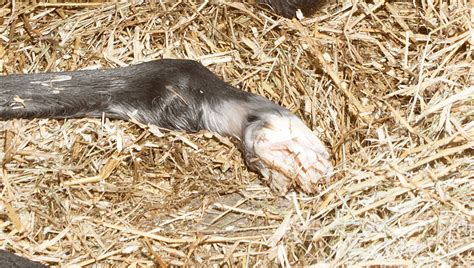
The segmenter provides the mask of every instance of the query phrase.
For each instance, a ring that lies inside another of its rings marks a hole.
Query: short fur
[[[228,122],[221,117],[233,117],[251,112],[258,114],[257,110],[268,109],[284,110],[282,108],[261,97],[237,89],[224,82],[202,65],[192,60],[178,60],[164,59],[121,68],[102,70],[87,70],[83,71],[0,76],[0,119],[23,118],[58,118],[101,117],[104,113],[106,117],[129,120],[130,116],[139,121],[148,124],[154,124],[160,127],[194,132],[205,129],[231,135],[240,136],[241,127],[222,127]],[[247,103],[244,113],[221,114],[222,112],[240,108],[236,102]],[[219,116],[219,120],[212,119]],[[221,106],[227,106],[225,110]]]
[[[209,130],[225,135],[230,135],[242,140],[245,129],[252,129],[249,124],[260,124],[267,113],[288,114],[287,110],[262,97],[235,88],[226,83],[198,62],[190,60],[163,59],[126,67],[104,70],[89,70],[66,72],[0,76],[0,119],[25,118],[64,118],[97,117],[105,116],[111,118],[128,120],[132,117],[140,122],[174,130],[193,132],[201,130]],[[252,168],[250,159],[254,157],[251,148],[243,148],[247,163]]]
[[[291,18],[295,17],[298,9],[302,11],[303,15],[307,17],[312,15],[324,2],[324,0],[260,0],[260,4],[268,5],[274,12],[283,16],[287,18]]]
[[[297,117],[284,108],[262,97],[236,89],[223,81],[202,65],[194,61],[187,60],[165,59],[117,69],[2,76],[0,80],[0,119],[23,118],[46,118],[107,117],[127,120],[131,117],[143,123],[156,125],[164,128],[192,132],[207,130],[236,137],[248,166],[263,175],[273,189],[284,195],[294,183],[306,192],[313,193],[319,180],[330,176],[332,168],[326,148],[311,130]]]
[[[0,250],[0,267],[5,268],[47,268],[48,266],[42,264],[37,262],[34,262],[30,260],[20,256],[14,254],[5,250]]]

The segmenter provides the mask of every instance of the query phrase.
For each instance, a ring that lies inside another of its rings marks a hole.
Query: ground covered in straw
[[[251,4],[234,2],[197,2],[97,4],[55,4],[25,5],[18,2],[0,7],[0,73],[7,74],[117,67],[160,58],[182,58],[198,60],[232,85],[270,98],[300,115],[330,148],[336,172],[329,184],[322,184],[320,193],[312,196],[293,192],[281,198],[270,191],[257,175],[246,169],[239,151],[230,139],[209,133],[187,134],[167,131],[130,122],[102,119],[52,120],[45,119],[0,121],[0,145],[2,149],[0,242],[1,247],[49,265],[88,265],[141,267],[155,264],[201,266],[238,264],[244,266],[331,264],[455,265],[472,266],[474,262],[474,163],[473,12],[467,1],[420,1],[379,1],[329,2],[314,16],[300,21],[284,19]]]

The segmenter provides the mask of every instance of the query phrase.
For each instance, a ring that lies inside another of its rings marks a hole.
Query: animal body
[[[314,192],[317,184],[321,178],[328,178],[331,174],[332,168],[326,148],[301,120],[286,109],[273,103],[262,97],[239,90],[225,83],[197,62],[185,60],[161,60],[118,69],[0,76],[0,119],[5,120],[16,118],[69,118],[106,116],[112,118],[127,120],[131,117],[143,123],[156,125],[165,128],[194,132],[202,130],[214,131],[220,134],[233,136],[238,140],[247,164],[251,169],[258,171],[275,191],[284,194],[293,184],[308,193]],[[309,0],[261,0],[259,4],[264,4],[280,15],[289,18],[295,17],[299,9],[306,16],[312,15],[321,1]],[[48,267],[4,250],[0,250],[0,267],[12,268],[35,267]]]
[[[112,118],[127,120],[131,117],[145,124],[152,124],[165,128],[192,132],[207,130],[235,137],[238,141],[243,153],[245,161],[250,168],[259,172],[268,182],[272,189],[283,195],[294,185],[308,193],[313,193],[320,179],[329,177],[333,173],[327,149],[310,129],[297,117],[286,109],[262,97],[236,89],[224,82],[199,63],[187,60],[172,60],[168,59],[145,63],[133,66],[108,70],[99,70],[0,76],[0,120],[6,120],[16,118],[69,118],[106,116]],[[295,17],[299,9],[306,16],[311,15],[322,2],[313,0],[260,0],[259,3],[269,7],[278,14],[288,18]],[[16,255],[5,250],[0,250],[0,267],[13,268],[33,267],[42,268],[47,266]]]
[[[23,257],[14,254],[8,251],[0,249],[0,267],[5,268],[45,268],[48,267],[38,262],[34,262]]]
[[[288,18],[292,18],[296,16],[298,10],[300,10],[304,16],[309,16],[314,13],[321,4],[323,4],[324,0],[259,0],[260,4],[266,5],[270,7],[274,11],[278,14]]]
[[[284,195],[293,185],[307,193],[314,193],[319,180],[330,177],[332,168],[326,148],[313,132],[298,117],[287,110],[263,97],[240,90],[227,84],[201,64],[191,60],[163,59],[126,67],[104,70],[89,70],[69,72],[46,73],[0,76],[0,119],[4,120],[16,118],[56,118],[105,117],[127,120],[131,118],[143,123],[156,125],[163,128],[191,132],[207,130],[236,138],[248,167],[259,172],[269,183],[272,189]]]

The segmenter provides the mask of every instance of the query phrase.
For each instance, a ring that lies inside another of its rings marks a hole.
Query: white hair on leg
[[[206,103],[202,107],[205,128],[209,130],[214,131],[221,134],[233,136],[241,140],[242,129],[249,111],[243,103],[235,101],[224,101],[216,105],[212,106]]]

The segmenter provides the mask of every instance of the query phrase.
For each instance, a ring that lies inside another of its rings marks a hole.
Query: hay
[[[330,264],[409,266],[414,265],[473,266],[474,168],[474,90],[472,1],[428,1],[422,0],[415,3],[385,1],[326,4],[314,17],[298,21],[279,18],[255,6],[243,3],[212,2],[76,4],[50,4],[27,5],[17,2],[0,7],[0,71],[4,74],[117,67],[164,57],[196,59],[238,88],[266,96],[300,115],[331,148],[337,172],[328,185],[323,185],[320,194],[314,196],[292,193],[285,197],[277,197],[252,173],[247,170],[237,149],[229,139],[205,132],[192,135],[149,128],[134,123],[104,119],[52,120],[14,120],[1,122],[2,172],[0,239],[2,247],[26,257],[52,265],[91,265],[143,267],[153,265],[201,266],[241,264],[247,266]]]

